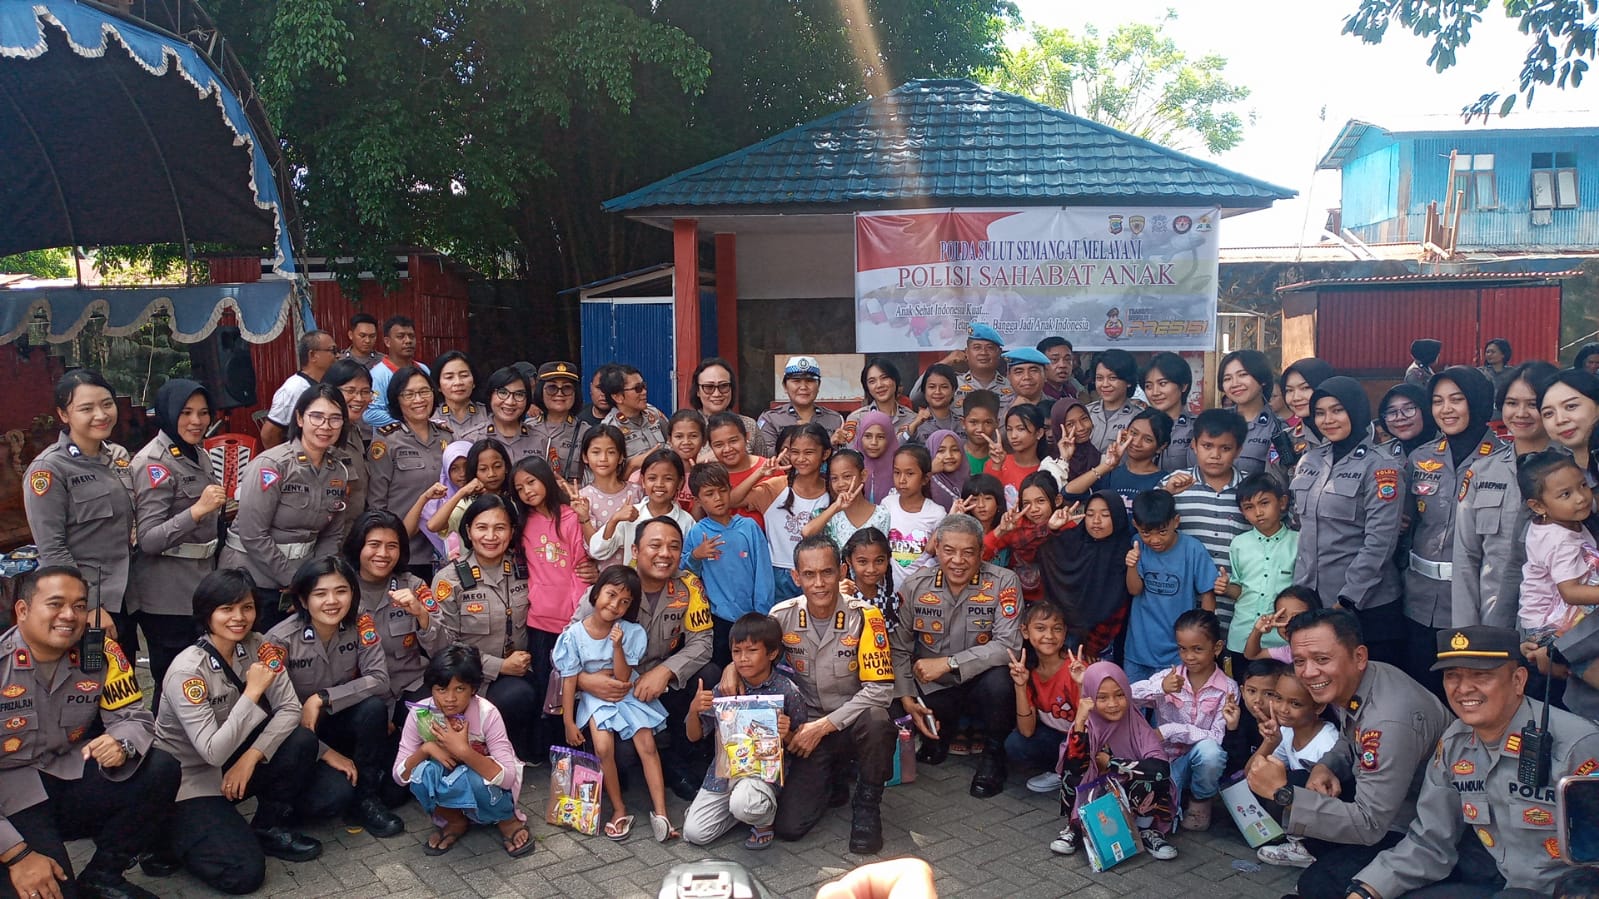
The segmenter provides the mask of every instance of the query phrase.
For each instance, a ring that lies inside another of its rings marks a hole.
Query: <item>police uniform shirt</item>
[[[953,657],[960,668],[940,680],[919,685],[923,692],[930,693],[971,680],[991,668],[1007,666],[1010,652],[1020,652],[1022,645],[1020,622],[1022,603],[1018,578],[1011,570],[984,562],[969,582],[957,585],[949,582],[941,568],[924,569],[908,575],[898,589],[898,626],[891,636],[897,696],[912,695],[918,684],[912,671],[915,659]]]
[[[6,818],[48,799],[40,773],[62,780],[80,780],[84,770],[83,744],[96,730],[97,720],[114,739],[128,741],[140,756],[147,755],[153,739],[154,723],[145,706],[132,664],[114,640],[105,640],[105,667],[97,673],[83,672],[77,648],[71,649],[52,666],[37,664],[16,626],[0,635],[0,852],[8,851],[24,839]],[[137,763],[100,769],[107,780],[122,781],[136,773]]]
[[[894,673],[888,633],[881,611],[871,604],[840,597],[836,610],[829,616],[812,617],[806,597],[800,596],[775,605],[769,613],[783,628],[784,657],[795,673],[792,679],[804,697],[810,721],[825,716],[837,731],[846,729],[869,708],[887,708],[894,695]]]
[[[485,438],[492,438],[505,447],[513,466],[524,458],[536,455],[543,455],[541,443],[532,427],[526,424],[518,425],[507,433],[491,420],[467,433],[461,433],[456,439],[472,443]]]
[[[1180,414],[1174,419],[1170,440],[1166,449],[1161,451],[1160,461],[1162,470],[1169,473],[1189,470],[1197,467],[1197,461],[1190,450],[1194,438],[1193,419],[1186,412]]]
[[[498,677],[503,661],[513,651],[527,651],[526,629],[530,601],[526,578],[517,576],[511,559],[508,555],[499,565],[483,566],[470,551],[458,564],[445,564],[434,577],[432,591],[444,614],[444,626],[451,640],[474,645],[481,653],[486,683]],[[461,574],[463,568],[470,573],[476,584],[468,588],[463,585]]]
[[[581,452],[581,441],[591,427],[570,413],[559,417],[552,417],[540,412],[529,417],[527,425],[532,434],[533,452],[545,458],[556,472],[570,481],[577,483],[581,481],[584,465]]]
[[[1340,729],[1340,741],[1319,761],[1341,777],[1353,776],[1356,786],[1354,802],[1342,801],[1303,787],[1294,788],[1294,801],[1284,813],[1283,827],[1289,834],[1354,845],[1372,845],[1390,830],[1402,831],[1411,820],[1428,758],[1451,715],[1430,692],[1396,668],[1381,662],[1369,661],[1355,696],[1335,709]]]
[[[383,650],[389,682],[388,697],[391,701],[400,699],[408,692],[419,689],[429,656],[449,645],[450,635],[443,623],[443,612],[428,584],[408,572],[396,571],[392,578],[373,584],[359,578],[361,610],[374,621]],[[411,590],[428,611],[426,627],[421,626],[421,620],[394,603],[389,593],[403,588]]]
[[[619,408],[613,408],[600,424],[614,426],[621,431],[625,439],[625,455],[630,459],[643,455],[666,443],[668,418],[658,409],[651,405],[647,405],[638,420],[626,418]]]
[[[998,397],[1002,410],[1008,405],[1014,396],[1014,391],[1005,375],[997,372],[989,384],[980,383],[970,371],[958,373],[951,408],[958,417],[964,417],[964,402],[967,395],[978,389],[990,391]]]
[[[134,458],[131,463],[139,555],[132,561],[130,577],[140,612],[190,617],[192,592],[206,573],[215,568],[221,510],[213,511],[196,521],[189,513],[206,487],[217,484],[208,454],[200,450],[196,459],[189,459],[166,432],[160,432]]]
[[[370,478],[367,468],[367,443],[359,423],[347,422],[339,444],[334,448],[346,470],[344,481],[346,498],[339,531],[341,540],[347,536],[367,508],[367,496]]]
[[[274,659],[286,670],[300,702],[319,691],[327,691],[324,711],[333,714],[347,710],[368,697],[388,698],[390,689],[390,679],[377,626],[371,615],[361,612],[353,626],[341,622],[331,639],[324,644],[308,620],[297,613],[281,621],[266,633],[268,662]]]
[[[1432,628],[1449,627],[1452,622],[1452,563],[1458,504],[1462,495],[1460,487],[1469,468],[1456,469],[1447,439],[1441,439],[1436,443],[1424,443],[1409,454],[1406,474],[1409,485],[1411,532],[1409,563],[1404,574],[1404,607],[1407,618]],[[1489,436],[1466,462],[1489,456],[1501,445],[1496,436]]]
[[[198,644],[184,649],[175,659],[163,682],[163,698],[156,720],[155,745],[181,763],[182,779],[176,800],[221,795],[223,767],[255,729],[265,723],[265,727],[248,746],[261,752],[265,761],[270,761],[281,744],[300,724],[301,706],[289,676],[278,676],[262,695],[271,712],[242,695],[217,660]],[[234,649],[230,665],[241,684],[246,682],[249,668],[256,660],[270,665],[274,651],[261,652],[267,644],[264,635],[251,632]]]
[[[313,466],[297,438],[256,455],[240,478],[238,489],[239,506],[229,539],[220,556],[219,567],[240,567],[249,571],[261,589],[285,588],[304,559],[338,552],[348,469],[335,451],[328,451],[320,468]]]
[[[1106,448],[1111,445],[1139,412],[1146,408],[1146,404],[1129,396],[1122,406],[1114,411],[1106,412],[1102,400],[1095,400],[1085,406],[1092,424],[1091,443],[1103,453]]]
[[[644,629],[647,639],[645,652],[633,669],[644,675],[662,664],[672,672],[671,686],[678,689],[687,686],[687,680],[710,661],[713,651],[713,620],[703,584],[695,574],[683,571],[668,581],[662,590],[652,593],[646,591],[639,601],[637,623]],[[578,623],[594,611],[586,596],[578,604],[570,621]]]
[[[1291,438],[1291,443],[1296,459],[1301,458],[1312,449],[1326,444],[1325,439],[1311,429],[1305,422],[1301,421],[1288,430]]]
[[[1506,444],[1471,462],[1459,482],[1451,558],[1451,605],[1449,625],[1459,627],[1477,624],[1515,629],[1523,563],[1526,559],[1525,535],[1531,516],[1518,487],[1515,445]]]
[[[429,422],[429,433],[426,441],[401,420],[377,427],[368,449],[369,494],[367,499],[369,508],[388,511],[403,518],[420,495],[440,479],[443,450],[455,438],[448,426],[435,422]],[[414,564],[425,564],[434,558],[434,550],[424,527],[410,537],[410,558]]]
[[[860,421],[867,412],[876,410],[875,405],[869,405],[853,411],[846,418],[835,439],[838,444],[847,445],[855,439]],[[896,403],[892,423],[896,435],[902,443],[910,436],[909,428],[917,415],[910,408]]]
[[[481,428],[493,420],[487,405],[472,402],[468,402],[464,408],[464,414],[459,418],[453,415],[446,403],[440,403],[436,409],[433,418],[449,427],[454,434],[463,435]]]
[[[39,566],[69,565],[78,567],[88,579],[90,608],[103,605],[106,610],[119,613],[124,610],[132,548],[135,535],[130,456],[122,446],[103,441],[99,455],[86,456],[64,430],[57,441],[34,458],[24,479],[23,500],[27,522],[39,552]]]
[[[1457,861],[1457,842],[1468,829],[1493,859],[1508,888],[1552,894],[1555,882],[1571,868],[1563,862],[1557,832],[1558,817],[1554,785],[1566,775],[1586,776],[1599,770],[1599,728],[1591,721],[1558,709],[1550,709],[1548,727],[1553,743],[1550,785],[1537,789],[1522,784],[1517,776],[1521,755],[1521,726],[1541,719],[1543,704],[1526,698],[1499,743],[1484,744],[1469,726],[1457,720],[1447,726],[1426,768],[1415,816],[1403,841],[1377,857],[1354,878],[1385,896],[1395,896],[1447,878]]]
[[[764,442],[762,448],[766,454],[775,453],[782,430],[801,423],[794,404],[790,403],[767,411],[760,416],[758,422],[758,431]],[[817,405],[813,407],[811,421],[820,425],[831,435],[843,427],[844,419],[842,415],[833,409]]]
[[[1248,475],[1267,470],[1268,465],[1276,465],[1278,456],[1273,447],[1273,442],[1277,435],[1284,427],[1282,422],[1268,406],[1252,419],[1248,421],[1248,430],[1244,444],[1234,465]]]
[[[1369,610],[1400,599],[1400,578],[1392,557],[1400,535],[1403,500],[1407,489],[1404,472],[1405,458],[1401,447],[1373,447],[1368,439],[1334,463],[1331,444],[1315,447],[1298,462],[1289,490],[1300,521],[1299,549],[1295,564],[1294,583],[1315,588],[1327,604],[1343,601],[1355,609]]]

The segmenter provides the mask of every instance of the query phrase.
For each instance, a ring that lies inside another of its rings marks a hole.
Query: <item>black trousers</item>
[[[246,822],[231,801],[219,795],[191,798],[176,803],[171,831],[172,852],[188,871],[214,890],[231,894],[247,894],[260,888],[265,878],[265,857],[252,830],[286,825],[296,799],[309,783],[319,749],[317,735],[299,726],[282,743],[271,759],[258,764],[246,788],[246,796],[255,795],[259,804],[253,823]],[[225,772],[249,746],[243,747],[222,767]]]
[[[713,616],[713,651],[711,663],[719,668],[724,668],[731,664],[730,634],[733,621]]]
[[[1544,895],[1533,891],[1506,890],[1504,878],[1497,869],[1495,861],[1482,846],[1473,830],[1468,828],[1457,843],[1457,863],[1449,876],[1437,884],[1406,893],[1405,897],[1435,899],[1471,899],[1533,897]],[[1324,896],[1344,899],[1348,882],[1383,850],[1398,843],[1402,835],[1391,832],[1374,847],[1346,846],[1312,840],[1307,847],[1317,856],[1317,862],[1302,873],[1297,889],[1304,899],[1319,899]],[[1329,866],[1321,871],[1324,859]]]
[[[1299,878],[1297,888],[1302,899],[1344,899],[1348,895],[1345,888],[1358,872],[1367,866],[1377,855],[1401,841],[1402,834],[1390,832],[1375,844],[1368,846],[1311,841],[1307,847],[1316,855],[1316,861],[1302,872]]]
[[[172,756],[152,748],[131,777],[121,781],[110,781],[93,760],[86,762],[82,778],[68,781],[40,774],[48,799],[7,816],[10,823],[34,852],[47,856],[59,864],[68,877],[59,886],[65,899],[73,899],[79,895],[65,841],[92,837],[97,849],[86,870],[120,875],[135,856],[148,850],[168,820],[181,778],[181,767]],[[0,877],[0,898],[16,896],[9,878]]]
[[[544,693],[535,687],[530,668],[529,674],[520,676],[500,675],[485,688],[483,695],[500,711],[510,739],[518,756],[523,762],[536,763],[545,756],[537,751],[534,739],[534,723],[544,715],[543,708]],[[545,668],[548,674],[548,663],[546,659]]]
[[[789,755],[784,787],[779,800],[774,826],[776,835],[786,841],[800,840],[812,829],[826,810],[831,785],[835,778],[847,776],[847,764],[852,758],[858,766],[858,781],[863,784],[883,785],[892,774],[892,763],[899,732],[884,708],[872,708],[861,715],[844,730],[826,735],[808,757]]]
[[[1417,622],[1406,617],[1405,622],[1406,646],[1402,668],[1408,675],[1426,688],[1447,705],[1447,699],[1444,692],[1442,672],[1430,671],[1432,664],[1436,661],[1438,629]]]
[[[352,759],[358,770],[358,781],[353,786],[346,776],[320,760],[314,765],[309,786],[296,799],[296,811],[302,819],[315,820],[336,816],[350,808],[359,798],[378,794],[385,779],[390,779],[389,763],[393,761],[394,751],[390,749],[387,732],[389,707],[384,698],[373,696],[337,713],[323,715],[315,733],[322,742]]]
[[[194,644],[200,633],[192,617],[180,615],[159,615],[140,611],[135,618],[145,641],[154,683],[152,705],[152,714],[158,711],[164,677],[176,656],[184,649]],[[133,652],[130,648],[124,647],[126,652]]]
[[[286,595],[283,589],[275,587],[258,587],[252,591],[256,601],[256,619],[252,629],[256,632],[264,634],[288,615],[293,603],[287,608],[283,605]]]
[[[1405,625],[1407,621],[1403,614],[1403,601],[1395,601],[1379,607],[1354,612],[1362,627],[1364,643],[1368,649],[1368,657],[1372,660],[1384,662],[1404,669],[1407,644]],[[1429,657],[1435,657],[1435,648],[1428,648]]]
[[[924,703],[934,714],[937,720],[940,738],[947,740],[953,736],[955,728],[963,715],[982,722],[989,744],[998,744],[1003,754],[1002,740],[1014,727],[1014,687],[1005,667],[995,667],[959,684],[925,694]]]
[[[685,730],[687,712],[695,695],[697,683],[702,681],[710,689],[720,682],[721,669],[713,663],[707,663],[698,670],[687,675],[681,687],[667,689],[659,699],[667,714],[666,726],[670,739],[659,747],[663,769],[669,776],[676,774],[697,782],[704,773],[696,770],[700,756],[694,745],[689,742]]]

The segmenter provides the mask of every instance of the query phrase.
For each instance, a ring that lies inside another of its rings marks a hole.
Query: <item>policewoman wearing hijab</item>
[[[347,500],[348,467],[336,449],[349,419],[341,390],[323,382],[305,389],[296,403],[287,441],[254,457],[241,476],[238,489],[239,508],[218,563],[223,568],[242,568],[250,572],[256,587],[256,621],[263,632],[282,618],[290,608],[283,596],[302,560],[337,552]]]
[[[1092,495],[1084,506],[1083,520],[1065,530],[1054,532],[1040,547],[1037,560],[1043,579],[1045,597],[1065,611],[1069,642],[1082,648],[1090,657],[1100,657],[1123,629],[1131,600],[1126,584],[1126,557],[1132,546],[1132,529],[1123,499],[1112,490],[1102,490]]]
[[[1378,406],[1378,425],[1388,437],[1384,444],[1390,446],[1397,444],[1404,456],[1437,438],[1437,427],[1432,416],[1430,394],[1425,388],[1410,384],[1400,384],[1388,389]]]
[[[219,524],[226,497],[201,443],[214,418],[209,395],[198,382],[172,378],[157,391],[154,415],[160,431],[132,460],[134,502],[137,514],[139,554],[132,561],[130,577],[138,601],[137,624],[144,632],[155,689],[155,705],[159,705],[163,678],[176,655],[193,642],[196,635],[192,613],[192,593],[203,577],[215,568],[219,544]]]
[[[1397,444],[1378,447],[1371,437],[1369,401],[1361,385],[1350,377],[1336,376],[1325,380],[1312,394],[1312,430],[1324,441],[1299,460],[1289,487],[1300,518],[1300,538],[1293,583],[1315,589],[1325,601],[1352,610],[1361,621],[1372,659],[1402,666],[1405,646],[1400,574],[1393,558],[1401,530],[1401,515],[1407,490],[1404,469],[1406,459]]]
[[[1473,367],[1453,366],[1433,376],[1429,386],[1432,415],[1439,430],[1439,440],[1419,446],[1408,455],[1406,470],[1411,535],[1408,562],[1404,574],[1404,602],[1407,642],[1405,671],[1436,694],[1442,696],[1442,673],[1433,672],[1428,651],[1435,651],[1437,630],[1452,625],[1452,565],[1457,511],[1472,461],[1492,455],[1503,443],[1487,424],[1495,418],[1493,382]]]
[[[1284,434],[1289,452],[1283,452],[1284,447],[1279,444],[1279,453],[1289,470],[1309,448],[1322,442],[1309,428],[1311,394],[1319,385],[1334,374],[1333,366],[1313,356],[1298,360],[1285,368],[1280,378],[1284,402],[1291,414],[1285,422]]]
[[[308,559],[298,570],[291,585],[297,611],[265,633],[264,660],[285,668],[301,705],[300,725],[319,735],[319,758],[295,805],[302,820],[319,820],[344,812],[346,822],[359,825],[378,838],[403,833],[405,824],[384,805],[380,792],[394,753],[388,738],[390,678],[374,617],[360,609],[356,572],[340,555]]]
[[[98,371],[77,368],[63,375],[55,389],[56,412],[64,427],[58,439],[33,459],[24,479],[23,502],[28,525],[39,552],[39,566],[74,566],[82,572],[89,587],[90,625],[107,628],[108,636],[117,637],[116,631],[124,631],[121,641],[130,654],[138,648],[133,632],[132,603],[125,603],[134,535],[131,456],[125,448],[109,440],[118,418],[113,388]]]

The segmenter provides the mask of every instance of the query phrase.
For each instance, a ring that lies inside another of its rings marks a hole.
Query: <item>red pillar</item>
[[[676,351],[677,403],[679,407],[688,405],[692,387],[688,379],[701,358],[699,319],[700,315],[698,275],[699,267],[697,229],[697,219],[673,219],[674,250],[674,324]]]
[[[732,233],[717,233],[715,237],[715,266],[717,313],[718,355],[727,360],[733,367],[733,374],[737,376],[739,364],[737,268],[736,261],[736,235]]]

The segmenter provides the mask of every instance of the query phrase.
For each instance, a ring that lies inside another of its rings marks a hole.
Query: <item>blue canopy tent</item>
[[[209,243],[262,251],[273,273],[260,282],[155,288],[57,288],[0,291],[0,342],[24,333],[41,308],[50,316],[49,341],[69,340],[97,313],[105,316],[108,335],[130,334],[158,311],[171,315],[174,339],[199,342],[232,310],[247,341],[266,342],[277,336],[298,311],[301,327],[315,327],[298,260],[303,241],[286,165],[251,83],[202,9],[189,0],[149,0],[132,4],[131,14],[85,0],[0,0],[0,256],[41,248],[167,243]]]

